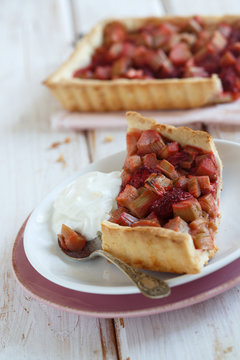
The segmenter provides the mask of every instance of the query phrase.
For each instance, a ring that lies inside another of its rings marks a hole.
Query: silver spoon
[[[84,261],[89,260],[97,256],[101,256],[105,258],[118,267],[122,272],[126,274],[129,278],[138,288],[144,296],[151,298],[160,298],[168,296],[170,293],[170,289],[167,283],[160,279],[156,278],[138,270],[136,270],[119,259],[107,252],[102,250],[102,245],[101,236],[99,235],[94,239],[87,242],[85,246],[81,251],[77,252],[73,252],[62,248],[60,241],[58,239],[58,243],[60,248],[64,254],[73,259],[80,261]]]

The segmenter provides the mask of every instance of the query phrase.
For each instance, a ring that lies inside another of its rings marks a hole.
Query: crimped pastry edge
[[[169,229],[154,227],[133,227],[122,226],[105,220],[102,224],[102,246],[104,250],[121,259],[133,267],[157,271],[180,273],[196,273],[200,272],[204,265],[213,257],[217,250],[217,244],[211,251],[195,249],[191,235],[186,233],[179,233]],[[219,200],[222,183],[222,164],[213,140],[211,136],[207,133],[202,131],[195,131],[186,127],[176,127],[169,125],[158,124],[155,120],[145,117],[135,112],[127,112],[128,130],[138,128],[143,130],[151,128],[157,130],[170,139],[177,141],[182,145],[189,145],[198,147],[208,152],[212,151],[214,154],[219,167],[220,173],[218,181],[219,183],[217,197]]]
[[[183,22],[192,17],[168,16],[159,18],[155,17],[139,18],[109,19],[99,22],[78,44],[75,50],[67,61],[53,74],[44,81],[44,84],[49,87],[54,94],[66,109],[73,111],[106,111],[129,110],[182,109],[195,108],[233,100],[230,97],[227,99],[220,96],[222,89],[221,81],[216,74],[209,78],[167,79],[161,80],[156,79],[152,80],[135,80],[121,79],[105,81],[95,80],[73,79],[72,75],[75,70],[88,64],[95,48],[101,44],[102,40],[102,29],[109,21],[118,20],[122,22],[130,29],[137,28],[149,21],[157,23],[168,21],[178,24]],[[227,15],[223,16],[201,16],[204,20],[208,27],[210,27],[221,21],[232,23],[240,18],[240,16],[232,15]]]

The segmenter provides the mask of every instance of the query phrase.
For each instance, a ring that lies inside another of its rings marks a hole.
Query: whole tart
[[[222,164],[212,138],[207,132],[199,131],[194,131],[186,127],[176,127],[156,123],[154,119],[146,118],[135,112],[127,112],[128,127],[127,138],[127,155],[123,168],[121,189],[116,199],[118,208],[112,212],[109,220],[102,223],[102,245],[103,249],[136,268],[167,272],[182,273],[198,273],[209,260],[217,252],[217,246],[215,240],[220,217],[219,206],[219,199],[222,186]]]
[[[96,25],[90,32],[80,40],[68,61],[64,64],[44,82],[51,90],[66,109],[73,111],[105,111],[128,110],[173,109],[183,109],[200,107],[234,100],[239,96],[240,88],[240,16],[202,17],[173,17],[130,18],[105,20]]]

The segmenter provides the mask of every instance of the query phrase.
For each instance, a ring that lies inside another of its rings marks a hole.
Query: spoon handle
[[[143,272],[136,270],[119,259],[113,256],[109,253],[105,251],[101,250],[96,250],[93,255],[99,255],[105,258],[118,267],[121,271],[125,273],[129,278],[138,288],[144,296],[151,298],[160,298],[168,296],[170,293],[170,289],[168,285],[165,281],[158,279]]]

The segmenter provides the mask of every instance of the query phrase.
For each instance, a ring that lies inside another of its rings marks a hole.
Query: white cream
[[[121,184],[121,173],[117,171],[109,173],[102,173],[97,171],[82,175],[59,194],[53,205],[52,228],[55,234],[60,233],[62,224],[64,224],[79,232],[86,237],[87,241],[93,239],[101,229],[101,222],[108,219],[110,211],[116,207],[116,203],[115,199],[119,192]]]

